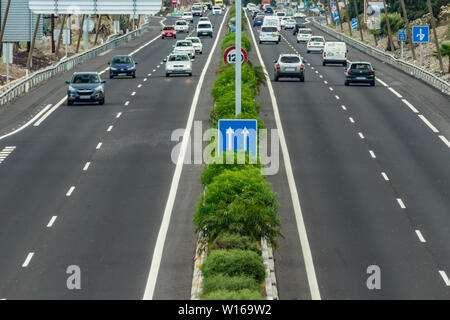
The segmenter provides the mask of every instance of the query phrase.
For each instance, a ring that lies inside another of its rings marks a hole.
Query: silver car
[[[167,59],[164,59],[165,65],[165,69],[166,77],[168,77],[172,74],[187,74],[188,76],[192,76],[192,63],[188,55],[186,54],[170,54]]]
[[[188,40],[178,40],[174,46],[173,53],[176,54],[188,54],[193,60],[195,57],[195,52],[196,52],[194,47],[192,41]]]
[[[296,54],[281,54],[278,59],[273,61],[274,65],[274,81],[278,81],[280,77],[295,78],[299,78],[300,82],[304,82],[305,76],[305,67],[302,60],[301,56]]]
[[[196,37],[186,37],[185,40],[187,40],[191,41],[195,50],[196,54],[202,54],[203,46],[201,41],[200,38]]]

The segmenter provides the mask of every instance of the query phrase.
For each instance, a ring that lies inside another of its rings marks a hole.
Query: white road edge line
[[[48,104],[48,105],[41,110],[41,111],[25,124],[19,128],[11,132],[0,137],[0,141],[1,140],[5,138],[18,132],[19,132],[27,127],[37,119],[52,106],[52,104]]]
[[[167,201],[157,239],[154,249],[148,276],[143,297],[143,300],[152,300],[160,267],[165,241],[167,234],[177,191],[182,171],[188,145],[188,141],[190,138],[190,132],[192,129],[194,117],[204,79],[220,36],[229,8],[223,16],[221,24],[205,65],[200,76],[194,95],[189,114],[178,158]]]
[[[450,286],[450,280],[447,275],[445,271],[440,270],[439,273],[443,279],[446,285],[446,286]]]
[[[399,98],[403,98],[402,97],[397,91],[390,87],[388,87],[388,91],[389,90]]]
[[[271,98],[272,105],[274,112],[275,120],[279,136],[288,182],[290,193],[292,199],[295,217],[306,271],[311,297],[314,300],[320,300],[321,298],[320,291],[317,280],[311,251],[304,221],[300,202],[291,164],[290,157],[278,109],[278,107],[273,88],[269,77],[252,29],[250,28],[253,43],[260,63],[265,73],[267,85]],[[248,25],[251,25],[247,15],[246,16]]]
[[[402,199],[400,198],[398,198],[396,199],[399,205],[402,209],[406,209],[406,207]]]
[[[27,256],[25,261],[24,262],[22,266],[24,268],[28,266],[31,260],[34,255],[34,252],[30,252]]]
[[[450,143],[446,138],[445,136],[441,135],[439,135],[439,137],[450,149]]]
[[[48,224],[47,223],[47,228],[51,228],[53,225],[57,217],[58,216],[52,216],[52,217]]]
[[[67,197],[70,197],[75,189],[75,186],[71,186],[67,193],[66,194]]]
[[[419,116],[418,114],[418,117],[435,133],[439,133],[438,129],[431,124],[426,117],[420,114]]]
[[[415,232],[418,237],[420,241],[420,242],[425,243],[426,243],[426,241],[422,234],[420,230],[415,230]]]
[[[419,112],[408,100],[404,99],[402,99],[402,102],[408,106],[414,113],[419,113]]]
[[[34,126],[38,126],[48,117],[58,108],[67,100],[67,96],[65,96],[54,106],[39,119],[34,125]]]

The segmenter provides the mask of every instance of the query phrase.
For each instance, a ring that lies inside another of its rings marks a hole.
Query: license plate
[[[297,69],[293,68],[287,68],[284,70],[289,71],[294,71]]]
[[[124,76],[128,74],[125,73],[119,73],[119,76]]]
[[[84,95],[80,96],[80,99],[90,99],[90,96],[87,96]]]
[[[357,80],[364,80],[367,78],[365,77],[356,77]]]

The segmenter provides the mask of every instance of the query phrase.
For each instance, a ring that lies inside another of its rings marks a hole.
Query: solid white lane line
[[[26,259],[23,264],[22,267],[24,267],[24,268],[28,266],[31,260],[34,255],[34,252],[31,252],[27,255]]]
[[[175,170],[171,184],[168,197],[164,211],[162,220],[155,246],[153,252],[150,269],[148,275],[143,298],[145,300],[153,299],[154,292],[162,258],[163,251],[172,213],[173,208],[180,180],[187,149],[193,124],[194,117],[198,103],[199,97],[206,73],[212,59],[213,54],[217,45],[229,8],[223,16],[222,21],[213,45],[198,81],[190,109],[186,126],[182,141],[178,158]]]
[[[431,130],[435,133],[439,133],[439,132],[436,127],[435,127],[430,123],[426,117],[422,115],[418,115],[418,116]]]
[[[123,104],[126,106],[128,106],[130,102],[128,101],[127,101]]]
[[[399,98],[403,98],[402,97],[397,91],[390,87],[388,87],[388,91],[389,90],[393,93]]]
[[[120,113],[117,113],[116,118],[120,118],[120,117],[122,114],[122,112],[118,112]]]
[[[47,228],[51,228],[53,225],[57,217],[58,216],[53,216],[47,225]]]
[[[65,96],[54,106],[49,110],[35,123],[34,122],[34,126],[38,126],[48,117],[58,108],[67,100],[67,96]]]
[[[361,139],[365,139],[364,135],[360,132],[358,133]]]
[[[67,197],[70,197],[75,189],[75,186],[71,186],[67,193],[66,194]]]
[[[101,148],[102,144],[102,142],[99,142],[97,146],[96,147],[97,150]]]
[[[418,113],[418,111],[408,100],[404,99],[402,99],[402,102],[408,106],[414,113]]]
[[[37,119],[53,105],[51,104],[49,104],[44,108],[36,115],[30,120],[22,126],[15,130],[9,133],[2,136],[0,136],[0,140],[4,139],[5,138],[18,132],[19,132],[27,127]]]
[[[375,153],[371,150],[369,150],[369,152],[372,158],[376,158],[376,157]]]
[[[341,105],[341,107],[343,110],[347,110],[346,106],[345,105]]]
[[[114,128],[112,127],[114,126],[110,125],[107,130],[107,132],[109,132]]]
[[[84,167],[83,170],[83,171],[87,171],[91,163],[92,162],[87,162]]]
[[[439,135],[439,137],[447,146],[448,147],[450,148],[450,143],[443,135]]]
[[[131,96],[133,96],[137,93],[135,91],[131,93]]]
[[[450,286],[450,280],[447,275],[445,271],[440,270],[439,273],[443,279],[446,285],[446,286]]]
[[[270,95],[277,129],[278,129],[279,138],[283,156],[290,193],[293,205],[297,228],[307,277],[310,292],[312,300],[320,300],[321,298],[320,291],[316,276],[313,259],[309,243],[299,198],[299,194],[294,176],[289,153],[279,112],[276,97],[269,77],[256,40],[253,32],[250,28],[250,32],[252,39],[260,64],[264,69],[267,85]],[[247,15],[248,26],[250,22]]]
[[[378,78],[376,78],[376,82],[377,81],[381,84],[386,87],[388,87],[388,86],[385,82]]]
[[[386,181],[389,181],[389,178],[385,172],[381,172],[381,174]]]
[[[400,198],[398,198],[396,199],[399,205],[402,209],[405,209],[406,207],[402,199]]]
[[[335,98],[338,100],[340,100],[340,97],[337,95],[335,95]]]
[[[415,230],[415,232],[418,237],[420,241],[420,242],[425,243],[426,241],[421,232],[419,231],[421,230]]]

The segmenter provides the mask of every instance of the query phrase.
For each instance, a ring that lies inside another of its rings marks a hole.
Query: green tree
[[[449,63],[448,71],[446,72],[450,73],[450,43],[446,42],[442,43],[441,42],[440,48],[440,52],[442,57],[448,57]],[[437,57],[437,52],[434,52],[432,55]]]
[[[404,28],[405,24],[405,23],[401,15],[397,13],[392,13],[394,14],[388,14],[389,21],[392,33],[395,34],[400,29]],[[384,36],[388,36],[388,33],[385,14],[382,14],[381,17],[380,24],[381,30],[381,34]]]

